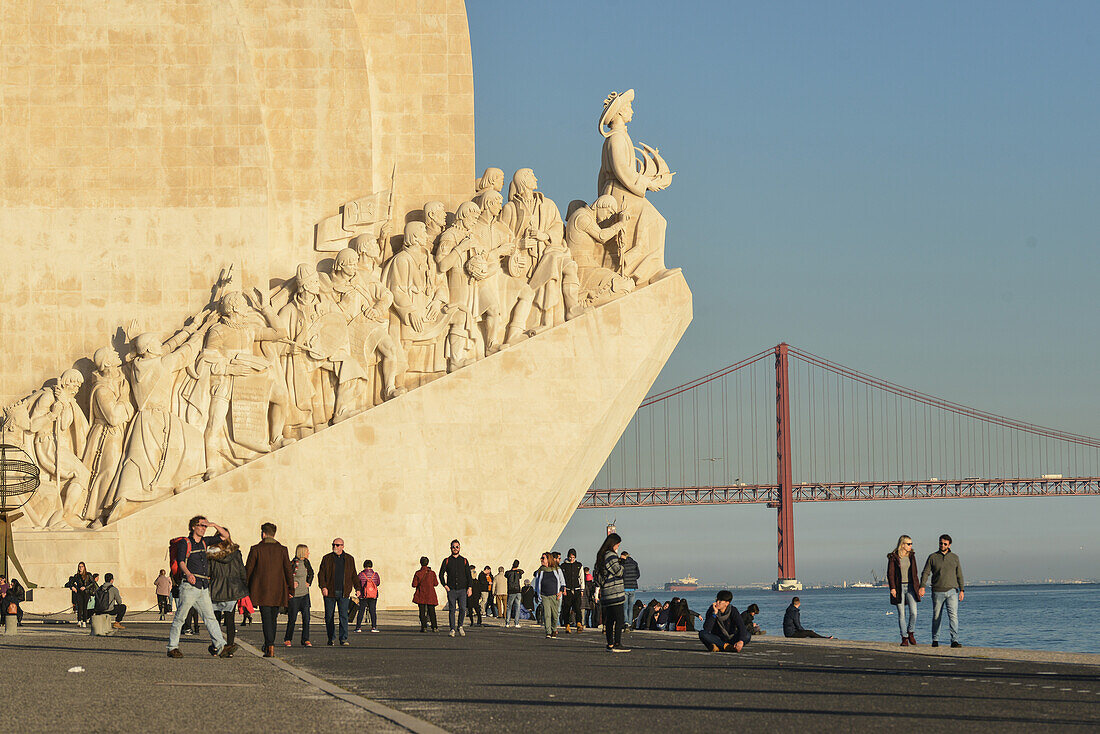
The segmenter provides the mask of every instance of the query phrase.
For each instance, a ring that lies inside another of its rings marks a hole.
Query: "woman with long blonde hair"
[[[888,554],[887,577],[890,590],[890,603],[897,609],[899,629],[901,636],[901,646],[917,645],[914,635],[917,605],[923,595],[923,589],[919,584],[919,574],[912,540],[910,536],[902,534],[899,538],[895,549]],[[905,612],[907,606],[909,611],[907,623]]]
[[[301,614],[301,646],[312,647],[310,639],[310,600],[309,591],[314,578],[314,571],[309,559],[309,547],[303,543],[296,546],[294,558],[291,563],[294,582],[290,598],[287,605],[287,625],[284,637],[284,646],[291,646],[297,617]]]

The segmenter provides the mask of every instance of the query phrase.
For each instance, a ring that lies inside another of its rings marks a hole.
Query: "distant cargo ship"
[[[680,579],[674,579],[664,584],[664,591],[676,591],[681,592],[696,591],[699,587],[697,578],[688,576]]]

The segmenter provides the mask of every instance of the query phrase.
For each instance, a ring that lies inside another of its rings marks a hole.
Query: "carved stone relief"
[[[124,517],[146,503],[183,490],[486,357],[641,287],[664,275],[664,219],[646,199],[646,192],[667,188],[673,176],[655,148],[635,148],[625,128],[632,117],[633,90],[607,97],[599,123],[604,142],[597,200],[571,202],[565,221],[557,205],[540,191],[532,168],[519,168],[511,178],[505,200],[503,169],[487,167],[470,198],[450,214],[442,201],[427,202],[420,213],[408,215],[401,238],[393,238],[393,188],[351,201],[317,226],[315,249],[335,254],[321,265],[305,262],[279,287],[242,292],[229,267],[215,281],[211,301],[168,338],[149,332],[130,337],[122,355],[108,346],[94,352],[87,414],[76,398],[85,378],[75,369],[5,409],[0,438],[29,452],[43,472],[43,485],[25,511],[34,528],[98,527]],[[391,240],[402,243],[390,257]]]

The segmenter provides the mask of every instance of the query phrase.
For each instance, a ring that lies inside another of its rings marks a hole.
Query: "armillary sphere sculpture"
[[[3,557],[3,576],[9,578],[8,561],[9,557],[25,583],[24,587],[29,590],[37,587],[28,579],[15,553],[11,525],[24,514],[16,511],[30,500],[40,484],[40,469],[21,448],[7,444],[0,444],[0,551]]]

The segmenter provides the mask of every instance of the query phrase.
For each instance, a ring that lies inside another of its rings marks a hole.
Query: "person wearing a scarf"
[[[725,651],[738,652],[750,641],[751,635],[746,629],[739,612],[732,604],[732,593],[728,590],[722,590],[717,593],[715,603],[708,609],[703,628],[699,633],[699,637],[705,648],[713,652]]]

